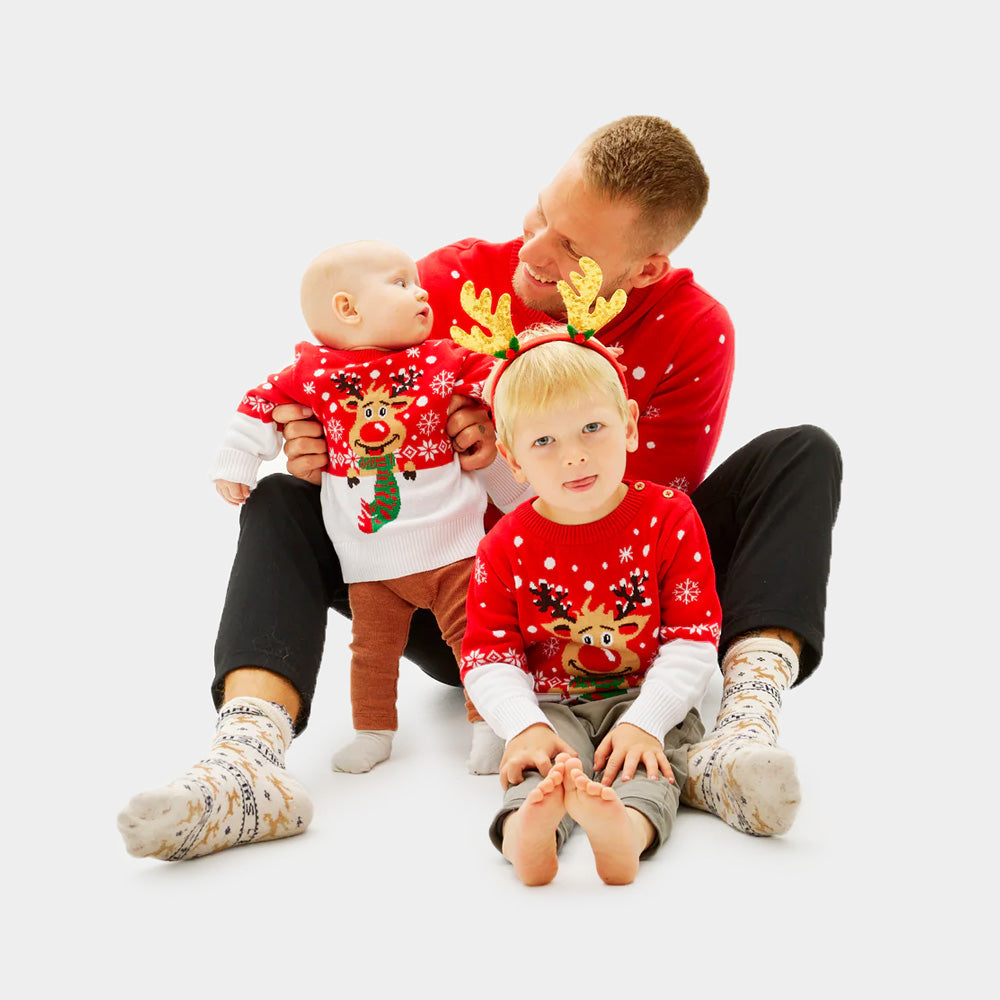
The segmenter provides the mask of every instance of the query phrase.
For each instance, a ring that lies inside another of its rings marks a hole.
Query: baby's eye
[[[543,435],[533,441],[532,447],[543,447],[553,441],[552,437],[547,435]]]
[[[603,427],[603,423],[598,421],[594,421],[589,423],[585,425],[583,429],[584,433],[593,433],[597,431]]]
[[[403,278],[397,278],[392,284],[397,285],[402,288],[406,288],[406,280]]]

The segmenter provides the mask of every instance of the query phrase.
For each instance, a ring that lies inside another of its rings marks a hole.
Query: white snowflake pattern
[[[485,665],[487,661],[482,650],[478,649],[473,649],[462,656],[462,670],[471,670]]]
[[[329,419],[326,425],[326,432],[329,439],[335,442],[341,441],[344,437],[344,426],[340,421],[333,419]]]
[[[621,563],[629,562],[633,560],[632,546],[619,549],[619,558]]]
[[[675,586],[673,596],[675,601],[679,601],[687,605],[697,600],[700,596],[700,587],[698,583],[689,578]]]
[[[671,487],[680,490],[688,493],[690,484],[688,479],[683,476],[676,476],[668,485]]]
[[[314,394],[316,390],[314,382],[308,382],[303,384],[303,391],[307,394]]]
[[[420,347],[415,345],[414,347],[408,348],[406,352],[408,356],[415,357],[419,357],[420,353]]]
[[[440,418],[438,414],[430,410],[422,416],[418,422],[418,428],[420,432],[425,435],[430,435],[436,430],[440,423]]]
[[[560,654],[563,644],[555,638],[551,638],[540,644],[542,651],[546,658],[551,658]]]
[[[660,416],[661,412],[658,407],[651,405],[646,408],[640,415],[640,418],[655,418]]]
[[[265,414],[269,413],[274,408],[274,404],[266,400],[256,396],[252,397],[246,395],[243,400],[243,404],[250,406],[253,411]]]
[[[475,563],[474,572],[476,583],[482,585],[487,581],[488,577],[485,566],[481,560],[477,559]]]
[[[417,453],[422,460],[427,461],[431,461],[435,458],[437,451],[437,444],[431,440],[427,439],[417,444]]]
[[[441,397],[451,396],[455,381],[454,373],[447,371],[441,371],[431,380],[431,390]]]

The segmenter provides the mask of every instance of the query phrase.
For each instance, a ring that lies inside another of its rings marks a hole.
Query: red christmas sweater
[[[653,480],[690,492],[704,479],[719,440],[731,386],[734,364],[733,326],[725,308],[694,282],[690,269],[673,269],[656,285],[630,291],[625,309],[599,332],[602,343],[624,349],[618,360],[626,368],[631,396],[639,403],[639,450],[628,455],[627,477]],[[495,304],[502,293],[511,292],[513,327],[520,332],[537,323],[551,323],[549,316],[526,307],[513,292],[512,280],[522,239],[495,245],[478,239],[466,239],[431,253],[417,263],[422,286],[427,289],[435,318],[434,337],[449,338],[452,324],[468,330],[470,322],[460,304],[460,290],[465,280],[473,281],[477,294],[489,287]]]
[[[498,735],[508,740],[536,722],[548,724],[538,704],[543,699],[569,703],[604,698],[641,685],[640,694],[621,719],[661,738],[699,702],[716,668],[721,615],[709,550],[702,523],[686,494],[645,481],[635,481],[613,513],[589,525],[559,525],[539,515],[529,500],[501,519],[479,544],[467,605],[467,624],[460,667],[463,684],[476,707]]]
[[[310,406],[324,427],[329,460],[320,485],[324,523],[338,553],[346,582],[389,579],[433,569],[473,556],[483,534],[487,492],[501,509],[508,509],[529,494],[517,484],[501,460],[479,474],[463,473],[446,431],[447,408],[454,392],[482,399],[482,384],[495,360],[448,341],[431,340],[400,351],[365,350],[337,351],[308,341],[297,344],[295,362],[246,393],[224,438],[213,477],[254,485],[261,460],[277,456],[282,438],[271,414],[275,405],[294,402]]]

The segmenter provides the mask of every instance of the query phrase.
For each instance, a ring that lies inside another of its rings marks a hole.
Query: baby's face
[[[433,314],[428,302],[427,292],[420,286],[415,263],[401,251],[386,245],[366,248],[364,258],[353,271],[349,290],[360,320],[347,334],[351,343],[338,345],[352,349],[375,348],[387,350],[403,349],[423,342],[430,334],[433,324]]]

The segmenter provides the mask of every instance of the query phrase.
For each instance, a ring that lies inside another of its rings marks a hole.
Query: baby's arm
[[[223,437],[212,477],[216,484],[217,492],[229,503],[238,505],[244,502],[255,485],[260,464],[277,456],[281,448],[282,437],[274,418],[274,407],[294,401],[288,392],[296,384],[294,363],[245,394]]]

